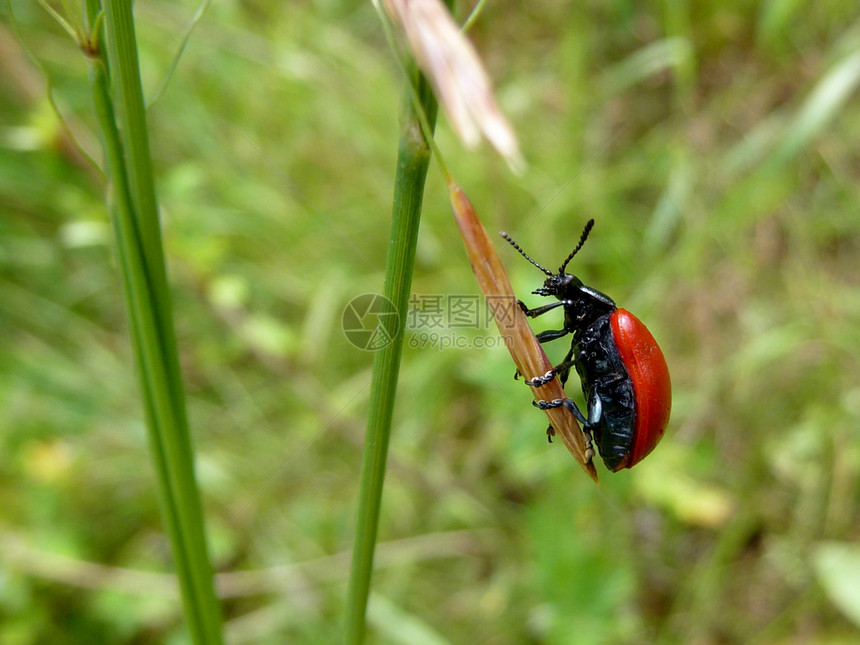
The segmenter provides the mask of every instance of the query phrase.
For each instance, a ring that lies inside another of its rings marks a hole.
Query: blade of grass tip
[[[402,349],[406,310],[408,306],[424,189],[430,157],[429,149],[408,90],[404,102],[406,106],[396,168],[392,221],[383,294],[399,317],[398,331],[390,343],[375,353],[368,417],[361,470],[354,545],[346,611],[345,643],[357,645],[364,641],[367,604],[369,594],[394,404]],[[422,74],[417,81],[420,104],[430,124],[435,124],[437,105],[429,85]]]
[[[152,107],[159,100],[166,89],[176,70],[194,30],[211,4],[211,0],[203,0],[200,4],[186,27],[179,47],[173,59],[169,68],[162,79],[158,87],[147,104],[147,108]]]
[[[105,8],[105,38],[112,77],[109,81],[104,60],[96,50],[89,51],[94,105],[101,130],[108,176],[113,189],[112,218],[117,239],[124,294],[150,438],[150,446],[159,486],[158,492],[180,584],[186,620],[193,643],[215,645],[223,642],[220,616],[206,544],[201,502],[194,475],[193,452],[190,438],[160,234],[131,9],[130,5],[120,0],[109,0]],[[93,24],[100,10],[97,0],[87,0],[89,24]]]
[[[101,173],[101,167],[88,150],[75,134],[70,123],[64,115],[54,94],[54,85],[49,69],[28,45],[21,31],[19,22],[14,12],[11,0],[6,0],[5,4],[15,36],[22,50],[43,78],[45,97],[52,112],[60,125],[61,130],[81,156],[82,160],[89,163],[91,167]],[[68,21],[60,25],[69,35],[77,41],[82,37]],[[64,20],[52,8],[48,13],[56,19]]]
[[[461,29],[464,33],[468,33],[477,20],[479,18],[485,4],[486,0],[479,0],[473,8],[471,12],[463,24]]]
[[[466,248],[467,254],[474,273],[493,314],[500,332],[519,371],[527,380],[545,374],[553,367],[519,307],[509,280],[489,237],[480,221],[474,208],[460,187],[448,176],[449,194],[456,221]],[[545,410],[554,429],[565,445],[593,480],[598,483],[596,469],[591,461],[586,462],[584,436],[574,418],[564,407]],[[553,400],[567,397],[557,377],[548,383],[532,390],[535,399]]]
[[[75,40],[79,41],[81,36],[68,20],[67,20],[45,0],[38,0],[40,5],[63,29],[69,35]],[[7,2],[7,6],[9,9],[9,15],[15,17],[11,10],[11,2]]]

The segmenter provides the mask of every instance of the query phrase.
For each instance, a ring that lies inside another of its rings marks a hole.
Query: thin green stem
[[[486,0],[479,0],[474,7],[467,18],[462,27],[462,31],[465,33],[469,31],[475,23],[480,16],[484,6]]]
[[[395,181],[392,225],[383,293],[400,317],[398,333],[391,343],[376,353],[374,357],[370,403],[362,465],[354,547],[346,618],[345,643],[357,645],[364,641],[365,622],[390,434],[402,350],[406,311],[410,293],[424,188],[430,159],[430,151],[412,100],[411,90],[406,90],[406,111],[399,149]],[[417,88],[421,108],[431,124],[436,121],[437,104],[425,77],[413,74],[411,80]]]
[[[71,22],[65,18],[45,0],[38,0],[43,9],[63,28],[63,30],[75,40],[79,40],[81,36]]]
[[[186,621],[194,644],[217,645],[222,642],[220,615],[206,545],[202,507],[194,475],[194,466],[163,254],[130,3],[119,0],[107,0],[104,16],[105,36],[92,41],[107,43],[110,73],[102,53],[91,49],[88,53],[94,107],[102,134],[106,172],[114,191],[110,207],[117,243],[125,301],[150,438],[150,446],[159,486],[160,501],[181,588]],[[87,0],[87,24],[97,26],[98,0]]]

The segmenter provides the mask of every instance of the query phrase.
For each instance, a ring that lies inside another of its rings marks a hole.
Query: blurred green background
[[[482,347],[494,327],[434,330],[468,346],[405,348],[369,617],[370,642],[386,644],[855,643],[860,639],[860,177],[860,9],[855,0],[490,2],[472,33],[520,139],[529,169],[516,178],[488,148],[465,152],[441,115],[437,141],[490,231],[508,230],[537,261],[554,267],[570,252],[589,216],[598,224],[572,268],[647,323],[666,354],[674,384],[673,420],[658,450],[632,471],[601,473],[602,489],[594,486],[559,444],[546,445],[545,423],[502,346]],[[346,342],[340,316],[351,297],[382,290],[402,84],[370,2],[214,2],[197,28],[149,120],[198,469],[230,643],[335,643],[341,628],[372,355]],[[0,643],[184,643],[138,397],[102,180],[51,113],[41,72],[23,52],[4,4],[0,35]],[[88,154],[100,159],[82,55],[36,2],[12,0],[21,37],[43,66],[67,128]],[[453,222],[440,173],[431,166],[412,291],[422,296],[475,296],[478,292]],[[176,56],[195,3],[137,1],[136,11],[145,89],[153,97]],[[498,240],[516,290],[533,306],[542,275]],[[556,327],[561,317],[547,316],[535,328]],[[559,361],[567,348],[561,340],[549,355]]]

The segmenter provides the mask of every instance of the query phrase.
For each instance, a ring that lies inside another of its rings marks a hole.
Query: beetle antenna
[[[522,255],[531,263],[538,268],[547,275],[551,277],[554,275],[553,273],[539,264],[535,261],[515,242],[511,236],[504,232],[500,232],[500,235],[507,241]]]
[[[578,244],[562,264],[559,270],[559,274],[563,274],[567,265],[576,254],[582,247],[595,223],[594,219],[590,219],[586,224]]]

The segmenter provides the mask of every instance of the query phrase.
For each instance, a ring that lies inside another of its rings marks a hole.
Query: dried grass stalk
[[[449,179],[448,184],[450,198],[456,221],[462,236],[471,265],[480,287],[492,310],[501,335],[508,340],[507,345],[518,370],[527,379],[543,375],[551,369],[552,365],[534,334],[524,314],[516,304],[517,300],[503,266],[487,233],[470,202],[459,186]],[[550,422],[555,429],[557,435],[594,481],[599,482],[593,463],[585,461],[585,441],[581,430],[573,416],[563,407],[545,410]],[[567,397],[557,377],[539,388],[532,388],[535,399],[553,400]]]

